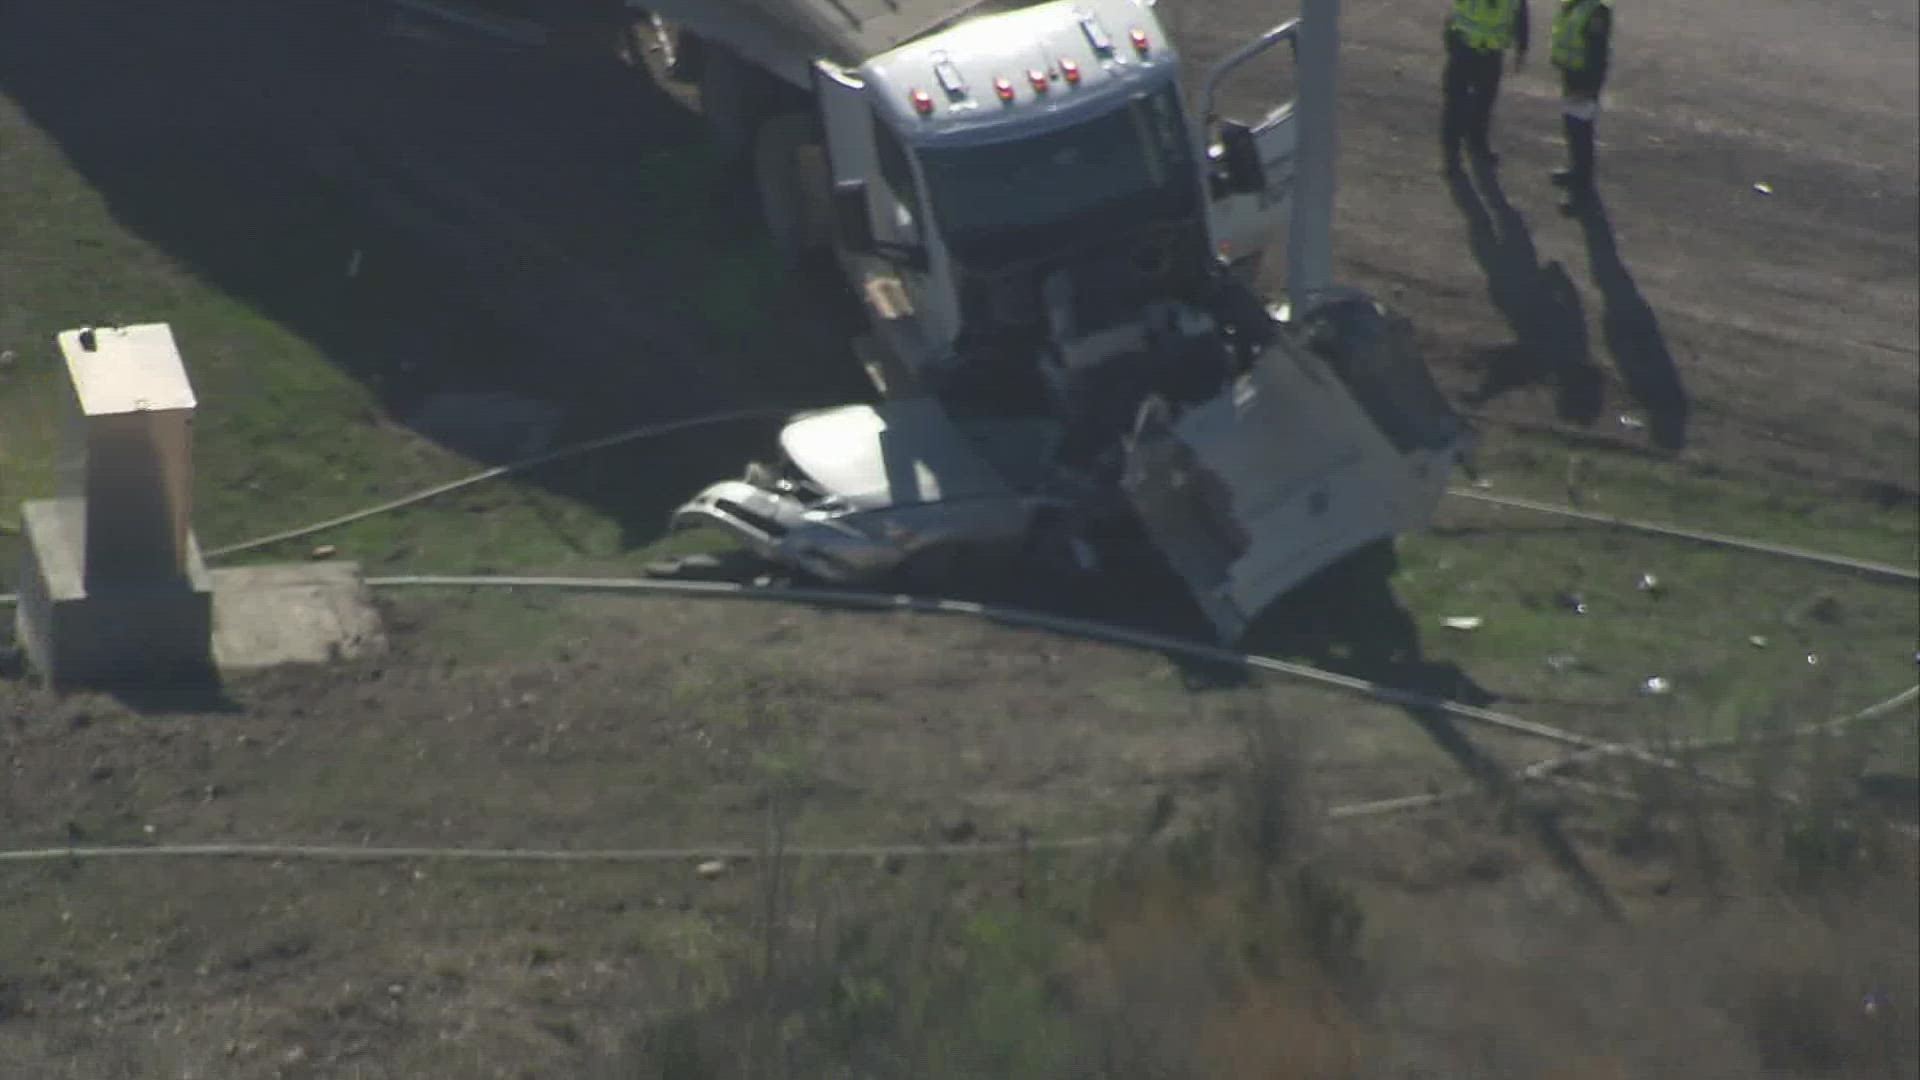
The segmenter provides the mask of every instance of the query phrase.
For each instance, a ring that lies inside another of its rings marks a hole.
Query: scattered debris
[[[1631,415],[1623,413],[1619,415],[1618,420],[1620,426],[1629,430],[1643,430],[1646,426],[1645,421]]]
[[[1769,195],[1773,194],[1773,188],[1771,184],[1763,181],[1753,183],[1752,188],[1756,193],[1763,195]]]
[[[1481,478],[1473,480],[1471,487],[1481,490],[1486,490],[1490,489],[1494,486],[1492,480],[1485,478]]]
[[[702,879],[713,880],[723,875],[727,869],[727,863],[723,860],[711,860],[700,863],[695,871]]]
[[[1582,593],[1576,592],[1564,592],[1557,598],[1563,607],[1580,615],[1585,615],[1590,611]]]
[[[1477,616],[1451,616],[1443,619],[1443,625],[1450,629],[1461,631],[1471,631],[1481,627],[1483,619]]]
[[[1641,689],[1642,693],[1653,696],[1665,695],[1670,692],[1671,686],[1670,681],[1661,676],[1651,676],[1642,682]]]
[[[310,554],[312,559],[317,561],[330,559],[338,554],[336,545],[319,545],[312,549]]]
[[[1640,591],[1656,596],[1660,595],[1663,591],[1663,587],[1657,576],[1649,572],[1642,572],[1636,584],[1636,588]]]
[[[1814,666],[1819,664],[1819,658],[1816,653],[1808,652],[1805,657],[1807,665]]]
[[[16,353],[12,350],[0,350],[0,368],[5,368],[10,366],[16,361]]]
[[[1756,648],[1765,648],[1769,643],[1769,639],[1762,635],[1752,635],[1747,638],[1749,644]]]
[[[1564,673],[1573,669],[1579,664],[1579,657],[1569,653],[1555,653],[1546,657],[1546,664],[1548,668],[1556,673]]]

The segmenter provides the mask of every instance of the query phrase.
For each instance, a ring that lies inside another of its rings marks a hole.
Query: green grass
[[[48,139],[10,103],[0,98],[0,349],[10,354],[0,377],[0,583],[12,582],[19,542],[10,532],[20,500],[49,495],[65,377],[54,338],[62,330],[87,325],[166,321],[179,342],[197,397],[195,527],[203,547],[212,548],[347,512],[475,471],[481,467],[392,423],[375,389],[401,358],[369,347],[364,314],[351,308],[331,257],[352,225],[352,209],[324,196],[270,214],[266,236],[249,241],[244,258],[266,262],[244,280],[245,297],[224,291],[239,279],[210,280],[125,225]],[[296,558],[323,542],[373,567],[424,567],[451,571],[604,565],[656,540],[672,502],[739,458],[737,428],[699,432],[603,453],[564,470],[501,482],[250,557]],[[786,302],[764,245],[748,243],[681,268],[681,286],[713,330],[742,352],[768,352]],[[702,175],[677,157],[660,158],[661,199],[689,204]],[[711,538],[660,541],[660,551],[710,548]],[[706,214],[677,217],[690,233],[713,225]]]
[[[1913,586],[1827,568],[1456,501],[1445,506],[1436,532],[1403,540],[1397,591],[1419,619],[1431,658],[1453,661],[1515,702],[1523,715],[1583,731],[1716,736],[1773,724],[1813,722],[1878,701],[1915,682],[1914,651],[1920,628]],[[1911,565],[1917,518],[1911,506],[1889,509],[1861,502],[1814,502],[1790,490],[1630,458],[1578,452],[1588,462],[1583,504],[1609,512]],[[1551,499],[1573,453],[1538,435],[1494,440],[1486,471],[1496,492]],[[1443,617],[1478,615],[1484,624],[1468,634],[1443,628]],[[1641,684],[1653,675],[1669,680],[1670,694],[1645,696]],[[1574,594],[1587,603],[1586,615],[1568,608]],[[1640,589],[1642,574],[1656,578],[1657,592]]]

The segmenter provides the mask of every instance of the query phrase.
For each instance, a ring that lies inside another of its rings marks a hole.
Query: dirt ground
[[[1831,483],[1911,501],[1916,491],[1915,423],[1920,404],[1915,275],[1920,268],[1914,10],[1860,1],[1813,7],[1787,0],[1622,7],[1598,143],[1604,218],[1581,223],[1560,218],[1546,174],[1563,163],[1556,83],[1545,53],[1550,4],[1535,4],[1536,47],[1523,72],[1506,74],[1494,121],[1499,179],[1475,193],[1452,190],[1439,174],[1436,118],[1440,12],[1369,0],[1343,3],[1340,211],[1334,242],[1342,275],[1403,306],[1429,336],[1433,357],[1460,392],[1539,382],[1546,387],[1497,394],[1486,416],[1515,424],[1561,423],[1619,443],[1684,445],[1687,457],[1723,469]],[[1171,19],[1203,62],[1274,15],[1266,4],[1171,1]],[[1555,382],[1579,383],[1567,370],[1589,363],[1605,373],[1604,401],[1555,400]],[[1620,426],[1622,412],[1646,421],[1644,433]]]
[[[267,860],[46,864],[0,869],[0,1070],[46,1077],[619,1076],[626,1044],[645,1020],[670,1015],[717,987],[754,943],[766,879],[746,863],[708,879],[695,865],[716,848],[761,849],[778,819],[787,845],[969,843],[1192,828],[1208,820],[1251,753],[1249,717],[1282,722],[1309,808],[1455,787],[1459,766],[1400,714],[1301,686],[1193,689],[1176,666],[1137,653],[970,621],[661,600],[400,594],[384,604],[394,643],[388,655],[322,671],[279,670],[230,681],[218,699],[125,704],[91,694],[58,699],[12,683],[0,700],[0,832],[12,847],[176,842],[588,849],[660,847],[693,851],[653,863],[564,866],[398,860],[366,864]],[[1563,818],[1579,849],[1571,865],[1544,858],[1537,836],[1478,801],[1409,817],[1292,828],[1330,859],[1364,902],[1380,1020],[1379,1075],[1530,1075],[1588,1057],[1575,1076],[1660,1075],[1684,1062],[1699,1075],[1810,1075],[1913,1059],[1899,1013],[1863,1022],[1855,1006],[1863,993],[1910,1001],[1919,945],[1910,922],[1910,870],[1843,904],[1839,919],[1771,903],[1737,867],[1718,878],[1680,844],[1639,840],[1602,812]],[[1010,900],[1029,881],[1071,891],[1111,864],[1106,855],[963,858],[943,883],[933,862],[865,857],[797,864],[789,900],[796,920],[918,910],[932,887],[954,904]],[[1626,921],[1602,920],[1582,877],[1593,878]],[[1768,1037],[1782,1010],[1808,1014]],[[1774,940],[1761,965],[1747,943]]]
[[[1074,833],[1140,817],[1166,792],[1186,814],[1240,754],[1228,691],[1196,695],[1164,660],[985,626],[752,607],[405,598],[390,608],[395,653],[355,667],[250,676],[219,702],[164,702],[149,716],[104,699],[53,700],[14,681],[0,683],[0,833],[10,846],[161,839],[590,846],[756,842],[764,833],[769,775],[803,777],[795,843]],[[1920,81],[1912,7],[1725,0],[1622,8],[1613,89],[1600,128],[1605,219],[1566,220],[1552,212],[1559,123],[1537,3],[1537,56],[1507,83],[1496,119],[1499,183],[1452,191],[1437,170],[1438,9],[1351,0],[1345,7],[1338,266],[1412,315],[1450,391],[1488,390],[1482,418],[1670,452],[1700,470],[1787,477],[1843,498],[1920,502]],[[283,223],[351,189],[386,302],[332,350],[403,418],[430,390],[504,387],[557,403],[580,430],[725,406],[859,394],[831,290],[801,288],[779,300],[781,364],[683,285],[676,251],[725,247],[733,234],[689,235],[676,199],[701,192],[704,220],[750,231],[739,191],[696,175],[662,192],[660,158],[697,158],[695,117],[633,73],[464,41],[366,32],[352,6],[298,0],[277,4],[69,2],[0,8],[0,87],[49,132],[133,231],[277,319],[330,334],[315,301],[361,238]],[[709,947],[755,903],[744,873],[705,883],[678,863],[581,871],[560,887],[543,869],[135,864],[0,871],[0,1072],[68,1066],[73,1076],[566,1075],[610,1053],[636,1014],[668,1008],[713,976]],[[1464,814],[1387,827],[1352,847],[1388,923],[1457,920],[1476,949],[1404,956],[1420,994],[1398,1003],[1417,1042],[1401,1075],[1542,1074],[1552,1045],[1493,1048],[1499,1009],[1520,1010],[1556,961],[1654,1003],[1648,987],[1601,965],[1605,934],[1529,968],[1584,901],[1537,849]],[[1392,713],[1323,746],[1325,800],[1389,797],[1456,782],[1458,767]],[[1249,0],[1162,0],[1189,58],[1201,65],[1285,12]],[[1658,859],[1602,856],[1595,872],[1635,910],[1674,917],[1706,887]],[[1914,970],[1912,926],[1896,918],[1876,949],[1852,940],[1822,1008]],[[1279,691],[1268,706],[1301,717],[1357,715],[1316,693]],[[1500,993],[1471,1007],[1436,988],[1469,968]],[[837,886],[884,897],[896,874],[860,863]],[[1624,1012],[1567,1034],[1602,1043],[1641,1031]],[[1602,372],[1603,397],[1560,393],[1584,363]],[[120,79],[75,78],[80,53]],[[290,284],[274,263],[326,265]],[[636,515],[636,543],[659,526]]]

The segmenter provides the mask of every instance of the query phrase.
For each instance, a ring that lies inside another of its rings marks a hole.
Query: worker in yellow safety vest
[[[1568,190],[1562,211],[1575,212],[1592,203],[1595,193],[1595,131],[1601,92],[1609,67],[1613,0],[1563,0],[1551,27],[1551,62],[1561,73],[1563,97],[1563,123],[1570,167],[1554,172],[1553,183]]]
[[[1499,160],[1488,142],[1492,113],[1501,80],[1504,54],[1509,47],[1514,49],[1516,71],[1523,65],[1529,43],[1528,0],[1454,0],[1444,30],[1446,58],[1443,80],[1442,148],[1444,165],[1449,174],[1459,173],[1462,143],[1480,161],[1491,164]]]

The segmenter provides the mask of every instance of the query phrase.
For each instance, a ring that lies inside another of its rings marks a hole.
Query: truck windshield
[[[949,248],[961,262],[979,266],[996,266],[1038,257],[1108,223],[1162,222],[1194,213],[1198,190],[1176,87],[1170,85],[1136,97],[1120,108],[1061,130],[994,143],[922,148],[920,153],[934,213]]]

